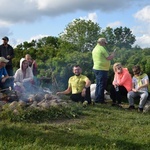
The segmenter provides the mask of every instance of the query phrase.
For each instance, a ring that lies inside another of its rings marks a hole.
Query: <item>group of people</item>
[[[2,38],[4,44],[0,45],[0,90],[4,90],[10,88],[22,92],[29,90],[30,90],[30,88],[34,82],[34,78],[37,74],[37,65],[35,61],[36,60],[33,60],[29,54],[26,54],[25,57],[20,59],[20,67],[15,73],[14,75],[13,70],[12,60],[14,57],[14,50],[11,45],[8,44],[9,40],[9,38],[5,36],[5,37]]]
[[[140,100],[138,110],[142,111],[145,104],[149,95],[148,91],[149,79],[148,75],[145,73],[143,73],[139,65],[135,65],[132,69],[134,75],[132,78],[127,68],[124,68],[121,63],[116,63],[113,65],[114,75],[114,79],[112,83],[112,86],[110,90],[110,97],[112,100],[112,106],[120,106],[122,101],[122,97],[123,95],[127,97],[129,102],[129,109],[135,109],[134,101],[138,96]],[[4,89],[9,87],[13,88],[18,91],[23,92],[27,90],[31,91],[30,87],[34,84],[34,78],[37,74],[37,65],[35,61],[31,57],[29,54],[26,54],[25,57],[20,59],[20,68],[16,71],[14,75],[13,74],[12,58],[14,57],[14,51],[12,47],[8,44],[9,38],[7,37],[2,37],[3,43],[0,47],[0,89]],[[106,47],[107,42],[105,38],[98,38],[97,44],[94,48],[92,52],[93,66],[93,71],[95,75],[96,80],[95,99],[95,103],[99,103],[104,104],[106,103],[104,96],[104,92],[107,85],[108,73],[110,66],[110,62],[115,56],[115,51],[110,54],[107,52]],[[74,76],[70,77],[68,81],[68,87],[65,91],[57,92],[57,95],[63,94],[67,94],[71,93],[71,99],[76,102],[82,102],[87,101],[89,105],[91,102],[91,96],[90,87],[91,83],[90,79],[86,76],[82,74],[82,68],[78,65],[74,65],[73,70]]]
[[[142,71],[139,65],[135,65],[132,69],[134,76],[132,77],[127,68],[124,68],[121,63],[116,63],[113,65],[114,75],[114,80],[112,81],[112,85],[110,89],[110,97],[112,100],[112,106],[117,106],[121,107],[122,97],[122,96],[126,96],[128,99],[129,104],[129,108],[127,109],[135,109],[134,102],[135,99],[139,98],[140,100],[138,109],[141,113],[142,112],[145,104],[149,95],[148,91],[149,79],[148,75],[142,72]],[[96,80],[95,99],[94,98],[95,103],[107,104],[106,103],[104,96],[104,92],[106,88],[107,85],[108,73],[110,66],[110,60],[112,60],[115,56],[115,51],[110,54],[107,52],[106,47],[107,42],[105,38],[99,38],[97,42],[97,44],[94,48],[92,52],[93,66],[93,71],[95,75]],[[82,70],[80,66],[76,64],[73,68],[73,70],[74,76],[70,77],[68,83],[68,87],[65,91],[57,92],[56,94],[58,95],[63,94],[67,94],[71,93],[71,99],[76,102],[81,102],[88,101],[89,105],[91,103],[90,90],[91,80],[90,82],[89,78],[81,74]]]

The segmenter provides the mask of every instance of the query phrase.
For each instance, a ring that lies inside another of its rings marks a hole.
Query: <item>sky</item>
[[[142,48],[150,48],[150,0],[0,0],[1,3],[0,8],[0,37],[8,36],[10,40],[9,39],[9,44],[15,47],[17,45],[21,43],[26,41],[30,42],[33,39],[37,39],[48,36],[53,36],[58,37],[60,33],[64,31],[68,24],[75,19],[82,19],[91,20],[99,25],[102,29],[106,29],[108,26],[112,28],[125,27],[129,28],[136,37],[136,41],[134,45],[138,45]]]

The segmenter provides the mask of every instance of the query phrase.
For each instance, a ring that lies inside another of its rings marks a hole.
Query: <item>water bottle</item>
[[[119,87],[117,85],[115,88],[116,92],[119,91]]]

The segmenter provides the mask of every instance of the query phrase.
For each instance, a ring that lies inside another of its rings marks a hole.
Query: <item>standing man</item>
[[[73,70],[74,76],[70,77],[68,83],[68,88],[64,91],[55,93],[58,95],[63,94],[68,94],[72,92],[71,97],[70,97],[73,101],[77,102],[81,102],[83,103],[84,101],[88,101],[89,105],[91,102],[90,89],[91,81],[86,76],[81,74],[82,72],[82,70],[79,65],[75,65],[73,68]]]
[[[98,103],[105,104],[106,102],[104,100],[104,91],[106,87],[107,81],[108,73],[110,66],[110,59],[111,61],[114,57],[114,51],[110,56],[108,53],[105,46],[106,46],[107,42],[105,38],[99,38],[97,42],[97,44],[93,50],[92,53],[93,64],[94,63],[93,69],[96,79],[96,86],[95,95],[96,99],[95,97],[95,102]]]
[[[4,58],[9,60],[9,61],[6,66],[6,69],[9,76],[13,76],[13,70],[12,59],[14,56],[14,50],[11,45],[8,44],[9,40],[9,38],[5,36],[5,37],[2,38],[3,42],[2,46],[1,44],[0,47],[0,57],[4,57]]]

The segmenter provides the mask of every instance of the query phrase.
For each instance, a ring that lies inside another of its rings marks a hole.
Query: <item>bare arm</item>
[[[106,59],[108,60],[112,60],[114,58],[115,54],[115,52],[111,53]]]
[[[88,78],[85,82],[85,88],[86,88],[90,87],[91,83],[91,82]]]
[[[9,76],[7,75],[3,77],[1,81],[2,82],[4,83],[5,82],[8,77],[9,79]]]
[[[140,88],[148,87],[149,83],[149,82],[148,78],[146,81],[145,79],[145,83],[139,87],[138,88],[137,90],[142,89]]]
[[[69,94],[71,91],[71,87],[69,87],[64,91],[55,93],[57,94],[55,95],[65,94]]]

